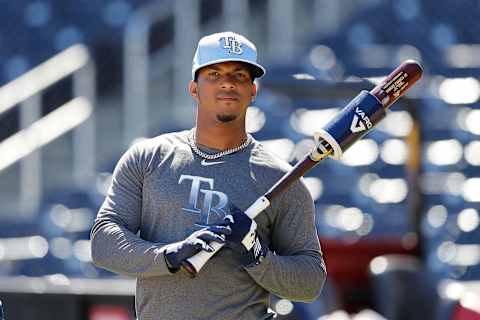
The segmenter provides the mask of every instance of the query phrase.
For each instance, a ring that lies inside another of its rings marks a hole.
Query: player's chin
[[[216,115],[217,120],[222,123],[227,123],[235,121],[238,117],[238,115],[237,114],[225,113],[220,113]]]

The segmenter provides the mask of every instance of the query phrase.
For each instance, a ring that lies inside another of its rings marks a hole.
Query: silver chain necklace
[[[187,139],[189,145],[194,152],[199,156],[203,158],[208,160],[212,160],[220,158],[226,155],[234,153],[239,151],[245,148],[251,143],[253,138],[250,134],[247,134],[247,137],[245,141],[240,145],[236,147],[232,148],[216,153],[212,154],[208,154],[202,151],[197,147],[196,142],[195,128],[194,128],[189,135]]]

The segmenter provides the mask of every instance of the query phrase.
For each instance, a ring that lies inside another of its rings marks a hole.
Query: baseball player
[[[229,31],[205,36],[199,42],[193,59],[192,80],[189,85],[189,92],[197,105],[196,126],[190,130],[166,134],[135,144],[120,159],[114,171],[111,187],[94,223],[91,234],[92,258],[96,265],[119,274],[136,277],[136,311],[139,320],[168,319],[269,319],[268,306],[270,293],[295,301],[312,302],[319,294],[326,277],[326,271],[315,226],[313,200],[302,181],[296,182],[253,221],[243,211],[276,182],[291,167],[268,151],[245,130],[245,121],[247,108],[256,95],[257,89],[254,79],[264,76],[265,70],[257,61],[257,53],[254,44],[241,35]],[[193,279],[183,270],[182,264],[200,251],[212,251],[211,242],[223,243],[225,247],[212,257]]]

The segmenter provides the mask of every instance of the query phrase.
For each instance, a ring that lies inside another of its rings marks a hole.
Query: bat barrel
[[[399,66],[382,81],[382,82],[369,92],[364,90],[356,97],[332,120],[322,129],[315,133],[315,138],[318,148],[321,148],[324,141],[333,149],[331,156],[335,159],[340,159],[343,153],[354,143],[361,138],[386,116],[386,111],[396,100],[402,96],[421,78],[423,71],[419,63],[413,60],[407,60]]]
[[[423,70],[420,64],[414,60],[408,60],[404,62],[393,71],[378,85],[369,92],[374,96],[375,96],[385,109],[389,108],[395,101],[406,93],[421,77],[423,73]]]

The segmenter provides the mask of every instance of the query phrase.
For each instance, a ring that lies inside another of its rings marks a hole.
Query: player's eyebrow
[[[242,67],[238,67],[233,70],[233,72],[242,71],[249,72],[248,68],[241,66]]]
[[[230,72],[244,71],[247,72],[249,71],[248,68],[241,65],[240,65],[236,67]],[[216,65],[211,65],[204,68],[209,69],[211,69],[217,71],[222,71],[222,68]]]
[[[220,68],[214,65],[210,65],[204,68],[209,69],[218,70],[216,71],[220,70]]]

